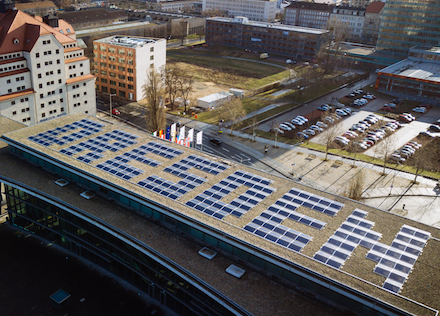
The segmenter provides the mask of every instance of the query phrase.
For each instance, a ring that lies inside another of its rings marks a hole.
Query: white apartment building
[[[30,126],[57,117],[77,112],[83,112],[92,115],[96,115],[96,107],[94,83],[94,76],[90,74],[89,59],[85,57],[83,49],[79,48],[75,39],[60,32],[63,28],[58,28],[58,21],[53,19],[49,22],[57,27],[51,26],[18,10],[10,10],[0,18],[0,29],[5,31],[4,35],[0,40],[0,115]],[[61,25],[66,26],[67,22]]]
[[[273,22],[275,19],[277,11],[277,0],[208,0],[203,0],[202,5],[202,10],[216,10],[228,12],[229,17],[242,16],[254,21]]]
[[[94,41],[94,62],[96,79],[96,90],[104,93],[108,93],[116,95],[121,98],[137,101],[143,99],[142,87],[146,82],[150,69],[154,68],[158,73],[166,64],[166,40],[162,38],[149,38],[125,36],[112,36]]]
[[[360,41],[362,37],[362,33],[363,29],[366,9],[364,8],[344,7],[338,6],[333,9],[332,15],[331,13],[330,17],[329,28],[331,32],[336,39],[339,40]]]

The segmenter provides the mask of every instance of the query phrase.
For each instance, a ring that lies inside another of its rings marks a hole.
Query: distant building
[[[380,70],[377,77],[376,84],[376,89],[381,90],[393,95],[416,101],[438,105],[440,105],[440,79],[438,74],[440,73],[440,47],[418,46],[409,49],[408,58],[385,68]]]
[[[253,22],[244,17],[226,18],[217,18],[207,18],[205,39],[209,45],[216,44],[237,47],[245,49],[250,49],[254,51],[272,53],[293,58],[314,59],[321,46],[327,43],[329,31],[316,29],[261,22]]]
[[[372,3],[377,0],[349,0],[349,5],[355,7],[361,7],[366,8]],[[385,1],[386,0],[382,1],[385,2]]]
[[[202,9],[203,11],[208,10],[213,10],[224,11],[228,12],[228,17],[242,16],[246,17],[251,20],[256,21],[270,22],[274,21],[276,16],[277,10],[277,0],[208,0],[203,0]]]
[[[146,9],[149,10],[153,10],[165,12],[174,12],[178,13],[183,12],[187,12],[194,11],[194,2],[190,0],[186,1],[173,1],[155,2],[147,2],[146,5]]]
[[[383,7],[384,9],[385,3],[383,2],[375,1],[367,6],[365,15],[364,26],[362,33],[362,43],[372,45],[376,45],[379,32],[380,25],[382,17]]]
[[[58,17],[68,22],[76,29],[81,29],[91,27],[95,27],[99,26],[110,25],[116,22],[128,22],[128,14],[123,10],[109,10],[102,8],[94,9],[76,11],[62,12],[58,13]]]
[[[408,54],[409,48],[418,45],[436,46],[439,44],[440,32],[439,22],[440,20],[440,5],[438,0],[425,0],[421,1],[403,0],[396,0],[392,1],[386,1],[384,9],[377,44],[377,50],[382,50],[392,52],[401,58],[405,58]]]
[[[94,83],[94,76],[90,74],[89,60],[74,38],[68,36],[63,30],[72,28],[66,22],[53,18],[45,17],[45,24],[39,16],[38,20],[19,10],[10,10],[0,18],[0,28],[3,34],[0,40],[0,115],[30,126],[56,117],[78,112],[83,112],[92,115],[96,115],[96,109]]]
[[[301,1],[302,2],[292,2],[289,6],[285,8],[284,23],[290,25],[313,28],[324,29],[328,29],[329,24],[330,16],[333,10],[333,6],[327,4],[313,3]]]
[[[220,93],[216,93],[206,96],[197,99],[197,107],[201,108],[205,110],[210,110],[214,109],[219,106],[220,106],[229,101],[232,99],[233,95],[232,93],[224,92],[218,92]]]
[[[95,74],[97,78],[96,83],[96,90],[100,92],[114,94],[121,98],[136,101],[140,101],[143,97],[142,88],[151,69],[158,71],[166,64],[166,39],[119,36],[112,36],[94,41],[94,60]]]
[[[332,34],[335,38],[337,40],[360,42],[361,41],[366,9],[364,8],[346,7],[342,6],[334,7],[330,17],[330,23],[329,28]]]
[[[30,15],[37,15],[41,16],[55,13],[57,9],[57,6],[51,1],[40,1],[36,2],[20,3],[15,3],[15,7],[19,10]]]

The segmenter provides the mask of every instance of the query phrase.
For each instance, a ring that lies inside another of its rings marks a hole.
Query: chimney
[[[59,26],[58,21],[58,17],[53,14],[49,14],[43,17],[43,22],[52,27],[55,28]]]

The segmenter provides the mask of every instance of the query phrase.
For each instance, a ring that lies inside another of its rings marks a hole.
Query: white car
[[[324,118],[324,120],[330,123],[335,123],[335,119],[329,116],[328,116]]]
[[[308,135],[312,135],[312,136],[316,134],[316,132],[312,129],[307,129],[302,132]]]
[[[291,122],[292,123],[296,125],[300,126],[304,125],[304,122],[296,119],[292,119]]]
[[[295,129],[296,128],[295,125],[289,122],[283,122],[282,124],[289,126],[291,129]]]
[[[280,124],[279,126],[279,130],[280,129],[284,131],[291,131],[292,129],[288,126],[284,124]]]
[[[424,107],[417,107],[412,109],[413,112],[422,113],[426,113],[427,109]]]
[[[397,154],[392,154],[389,158],[389,160],[396,161],[394,162],[401,163],[405,161],[405,158],[404,158]]]
[[[316,125],[312,125],[311,127],[310,125],[310,129],[311,129],[318,133],[321,132],[325,131],[323,130],[324,129]]]
[[[296,118],[297,119],[298,119],[305,122],[305,123],[308,122],[308,119],[303,116],[298,115]]]
[[[386,106],[392,108],[396,108],[396,104],[392,103],[386,103],[385,105],[384,103],[384,108]]]
[[[363,98],[372,100],[373,99],[375,98],[371,95],[367,94],[362,96],[364,97]]]
[[[416,117],[409,113],[403,113],[401,114],[408,117],[412,120],[416,120]]]
[[[345,116],[349,115],[349,114],[341,109],[337,109],[336,111],[335,109],[335,113],[341,116]]]
[[[322,128],[327,128],[328,126],[328,125],[320,121],[317,121],[315,125],[316,125]]]

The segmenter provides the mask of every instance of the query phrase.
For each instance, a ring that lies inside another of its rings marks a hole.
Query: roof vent
[[[13,40],[14,45],[15,44],[19,44],[19,39],[15,38]]]

